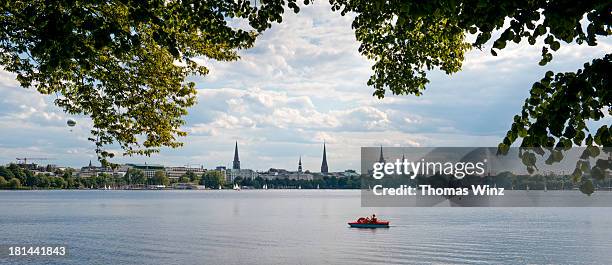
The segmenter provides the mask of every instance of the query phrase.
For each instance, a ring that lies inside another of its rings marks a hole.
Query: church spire
[[[321,173],[328,173],[328,166],[326,156],[326,145],[324,141],[323,158],[321,168]]]
[[[383,148],[381,144],[380,148],[380,152],[379,161],[377,162],[385,163],[384,157],[383,154]]]
[[[301,157],[300,155],[298,166],[298,172],[301,173],[302,171],[302,164]]]
[[[239,158],[238,151],[237,141],[236,140],[235,147],[234,157],[233,164],[233,169],[240,169],[240,162]]]

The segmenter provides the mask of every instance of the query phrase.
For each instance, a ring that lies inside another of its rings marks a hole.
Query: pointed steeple
[[[300,155],[298,166],[298,172],[301,173],[302,171],[302,164],[301,157]]]
[[[92,162],[90,159],[89,164],[89,166],[87,167],[92,168]]]
[[[240,168],[240,162],[238,152],[238,147],[237,142],[236,140],[235,147],[234,158],[233,163],[233,167],[231,168],[239,170]]]
[[[321,168],[321,173],[328,173],[328,166],[326,156],[326,145],[324,141],[323,158]]]
[[[385,163],[384,157],[383,154],[383,148],[381,144],[380,148],[380,152],[379,161],[377,162]]]

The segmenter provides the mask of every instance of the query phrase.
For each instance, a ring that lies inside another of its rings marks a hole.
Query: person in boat
[[[371,219],[370,220],[371,223],[376,223],[377,221],[376,215],[374,214],[373,214]]]

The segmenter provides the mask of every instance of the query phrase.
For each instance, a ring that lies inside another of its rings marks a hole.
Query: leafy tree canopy
[[[258,32],[270,26],[271,21],[280,21],[285,1],[274,1],[255,7],[247,1],[175,1],[153,0],[149,1],[109,0],[76,1],[72,0],[46,1],[40,0],[4,1],[0,6],[0,63],[4,69],[17,74],[17,79],[23,87],[33,87],[43,94],[56,95],[55,103],[69,114],[85,114],[93,119],[92,141],[96,144],[96,151],[103,162],[114,155],[104,150],[104,146],[117,142],[124,150],[126,155],[139,154],[147,155],[157,151],[161,146],[177,147],[182,145],[176,138],[187,134],[180,130],[187,108],[195,103],[196,90],[193,82],[184,81],[188,75],[197,74],[203,75],[208,72],[207,68],[194,62],[194,58],[201,57],[223,61],[238,60],[237,50],[252,46]],[[254,29],[249,31],[231,27],[228,23],[228,18],[247,19]],[[295,1],[289,1],[290,6],[295,6]]]
[[[376,89],[374,94],[379,97],[383,97],[387,89],[396,94],[420,94],[428,81],[426,77],[426,71],[438,68],[449,74],[460,70],[466,51],[473,47],[484,48],[484,44],[491,39],[494,32],[498,30],[502,32],[494,41],[491,52],[494,56],[510,42],[520,43],[525,40],[533,46],[538,38],[545,38],[540,64],[544,65],[552,59],[551,50],[555,51],[560,48],[560,41],[583,43],[596,46],[598,36],[607,36],[610,32],[610,9],[612,5],[607,1],[556,1],[530,0],[496,1],[476,0],[398,1],[336,0],[331,0],[333,10],[340,11],[342,15],[352,12],[357,13],[353,25],[357,39],[361,44],[359,49],[362,54],[376,62],[372,68],[374,72],[368,83]],[[476,34],[475,40],[470,43],[465,38],[467,33]],[[586,33],[580,22],[587,15]]]

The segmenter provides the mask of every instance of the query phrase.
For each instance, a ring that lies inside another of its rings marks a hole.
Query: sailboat
[[[233,191],[234,190],[240,191],[242,189],[240,187],[236,182],[233,187]]]
[[[267,184],[264,184],[263,187],[264,190],[267,190],[268,189]]]
[[[317,189],[320,189],[319,184],[317,184]]]
[[[298,188],[298,189],[302,189],[301,184]]]
[[[223,188],[219,185],[218,188],[220,190]]]

